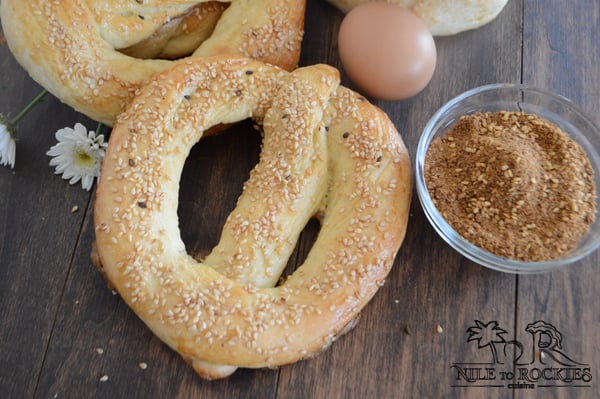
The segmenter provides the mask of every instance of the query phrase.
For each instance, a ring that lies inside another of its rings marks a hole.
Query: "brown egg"
[[[434,72],[436,63],[436,51],[434,39],[425,24],[410,11],[397,5],[386,3],[381,0],[362,4],[352,9],[343,20],[339,32],[338,41],[340,57],[345,71],[356,86],[372,97],[383,100],[399,100],[408,98],[420,92],[429,82]]]

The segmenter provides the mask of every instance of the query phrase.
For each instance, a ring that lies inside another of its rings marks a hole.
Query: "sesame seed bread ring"
[[[386,0],[386,1],[409,9],[422,20],[428,27],[432,34],[442,36],[455,34],[464,31],[480,27],[494,19],[502,10],[509,0]],[[326,0],[344,12],[348,12],[357,5],[374,0]]]
[[[209,57],[179,62],[176,66],[155,76],[116,122],[105,157],[95,205],[96,246],[108,281],[153,332],[191,364],[204,379],[229,376],[237,367],[275,367],[305,358],[330,344],[365,306],[385,280],[405,234],[411,196],[411,173],[408,153],[397,131],[383,112],[352,91],[339,85],[339,72],[325,64],[301,68],[292,73],[246,58]],[[180,234],[177,214],[179,181],[187,154],[205,130],[216,124],[235,122],[250,117],[263,125],[264,133],[259,163],[253,169],[234,210],[227,218],[219,243],[201,263],[188,255]],[[304,263],[280,285],[276,285],[306,221],[316,215],[321,220],[321,230]]]
[[[163,59],[141,59],[151,57],[179,57],[188,53],[192,57],[222,54],[240,54],[291,70],[296,67],[299,57],[304,22],[305,0],[224,0],[226,8],[208,0],[54,0],[1,0],[0,13],[4,34],[13,55],[33,79],[66,104],[95,120],[112,127],[117,115],[122,112],[140,87],[155,73],[171,66],[174,61]]]

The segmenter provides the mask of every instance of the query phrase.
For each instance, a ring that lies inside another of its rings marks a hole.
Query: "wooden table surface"
[[[488,270],[465,259],[449,247],[429,225],[414,193],[407,235],[387,281],[363,312],[358,326],[317,357],[275,370],[239,370],[227,380],[205,382],[176,354],[159,341],[105,283],[90,261],[90,249],[94,240],[93,217],[94,194],[70,185],[52,172],[46,152],[55,142],[54,131],[81,122],[93,130],[96,124],[48,95],[19,125],[16,169],[0,167],[0,398],[388,398],[511,398],[596,398],[600,396],[600,280],[598,251],[571,267],[537,275],[514,275]],[[413,161],[420,133],[429,118],[445,102],[467,89],[494,82],[518,82],[549,89],[574,100],[600,124],[600,2],[596,0],[510,0],[498,18],[484,27],[452,36],[436,38],[438,65],[432,81],[422,93],[404,102],[374,102],[387,112],[407,144]],[[179,210],[183,238],[191,254],[201,255],[210,251],[217,241],[221,227],[259,153],[260,138],[247,122],[216,137],[205,139],[193,149],[183,174]],[[308,0],[301,65],[327,63],[340,67],[336,46],[337,31],[343,15],[323,0]],[[16,62],[6,46],[0,46],[0,113],[15,116],[41,89]],[[319,228],[311,222],[303,234],[291,263],[300,264]],[[545,348],[545,364],[539,361],[516,365],[511,352],[517,347],[522,361]],[[525,330],[529,324],[539,321],[545,323],[538,333]],[[563,355],[574,361],[569,366]]]

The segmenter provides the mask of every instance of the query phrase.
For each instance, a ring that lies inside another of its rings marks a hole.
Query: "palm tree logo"
[[[494,364],[504,364],[498,360],[496,344],[505,344],[506,342],[502,335],[507,333],[507,331],[499,327],[499,323],[496,321],[492,321],[485,323],[475,319],[475,326],[470,327],[467,329],[468,337],[467,342],[474,341],[478,341],[478,348],[481,349],[487,346],[491,351]]]
[[[475,325],[468,328],[467,331],[468,335],[467,342],[473,341],[477,341],[479,350],[487,346],[492,354],[492,364],[505,364],[500,358],[506,359],[508,354],[512,352],[513,358],[513,364],[518,365],[545,364],[552,363],[564,366],[573,366],[588,365],[583,363],[574,360],[561,351],[563,337],[559,330],[551,324],[541,320],[528,324],[525,329],[531,336],[531,345],[526,345],[516,340],[506,341],[503,335],[508,332],[500,327],[498,321],[492,321],[485,323],[479,320],[475,320]],[[525,355],[528,355],[529,361],[520,359]],[[524,351],[527,347],[530,350],[529,355]],[[502,351],[498,352],[497,344]]]

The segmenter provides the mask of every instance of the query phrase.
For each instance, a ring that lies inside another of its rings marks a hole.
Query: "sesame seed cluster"
[[[291,70],[297,66],[303,33],[305,0],[266,0],[215,2],[156,0],[119,1],[67,0],[39,0],[23,2],[18,0],[3,0],[0,4],[3,31],[12,53],[32,78],[62,101],[91,118],[110,126],[114,124],[117,115],[124,111],[139,89],[156,73],[170,67],[176,61],[156,57],[192,58],[222,54],[239,54]]]
[[[545,261],[559,258],[575,248],[596,218],[596,191],[593,168],[583,148],[556,125],[537,115],[513,111],[499,111],[464,115],[442,136],[433,141],[427,154],[425,166],[425,177],[435,205],[446,220],[464,238],[487,251],[502,257],[524,261]]]
[[[177,62],[174,67],[155,76],[139,93],[115,125],[103,167],[95,209],[97,248],[108,279],[128,304],[161,339],[185,358],[204,378],[220,378],[231,374],[238,367],[274,367],[306,358],[328,346],[360,312],[384,282],[405,234],[412,188],[409,156],[399,135],[385,114],[358,94],[339,85],[339,73],[333,67],[318,65],[297,69],[293,73],[247,58],[218,56]],[[198,261],[187,254],[177,225],[178,185],[185,160],[192,146],[213,126],[251,117],[262,127],[263,141],[259,162],[251,172],[237,204],[226,221],[219,243],[205,259]],[[322,228],[304,263],[282,282],[277,282],[308,219],[317,216]]]

